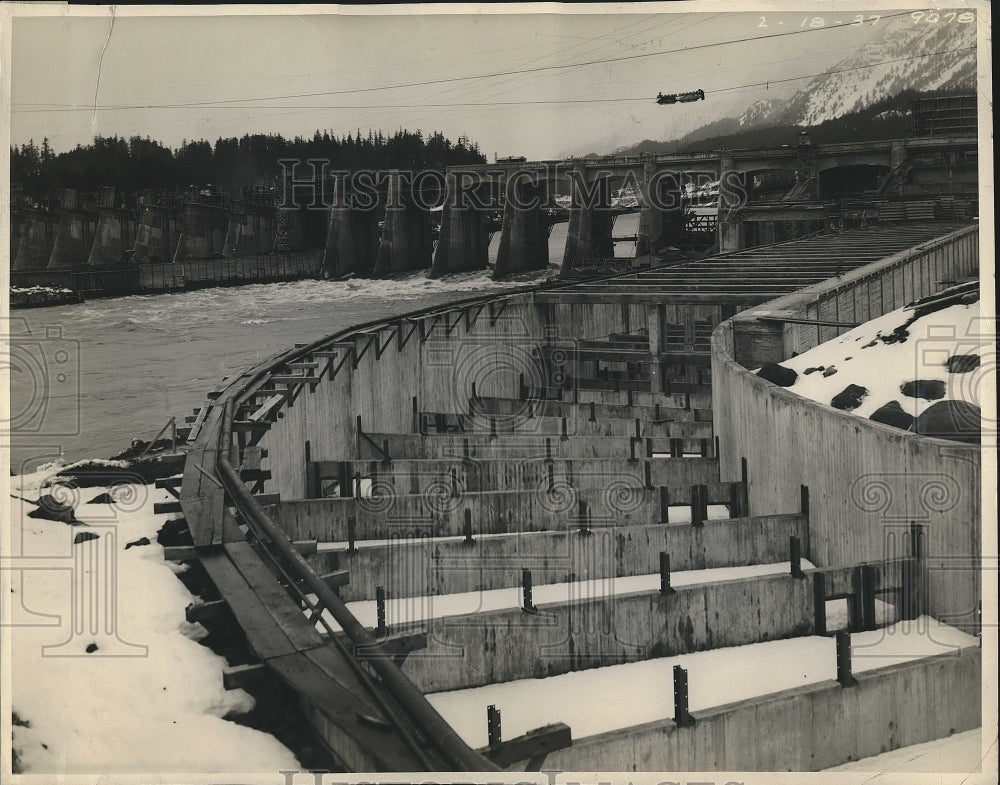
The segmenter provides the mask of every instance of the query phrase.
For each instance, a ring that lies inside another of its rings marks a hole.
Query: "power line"
[[[522,105],[540,105],[630,103],[651,101],[653,96],[641,97],[557,99],[534,100],[396,104],[304,105],[258,106],[232,105],[213,107],[217,110],[262,110],[269,111],[295,109],[325,110],[330,109],[407,109],[517,106]],[[949,49],[897,58],[870,64],[810,74],[706,90],[705,94],[729,92],[874,68],[917,59],[947,54],[977,51],[975,46]],[[24,113],[49,112],[94,111],[93,107],[64,108],[19,110]],[[129,105],[97,107],[97,111],[119,111],[139,108]],[[195,107],[201,104],[194,103],[178,105],[141,107],[149,109],[169,109]]]
[[[598,59],[576,63],[549,65],[457,77],[452,77],[391,85],[271,96],[250,97],[169,104],[138,104],[115,107],[121,109],[189,108],[201,106],[215,106],[221,104],[238,104],[242,102],[255,102],[351,94],[428,86],[432,85],[526,74],[544,71],[561,70],[618,62],[633,61],[747,42],[753,42],[802,34],[843,29],[839,27],[798,29],[789,31],[701,44],[663,51]],[[910,11],[885,15],[881,19],[908,16]],[[96,107],[86,107],[92,110]]]

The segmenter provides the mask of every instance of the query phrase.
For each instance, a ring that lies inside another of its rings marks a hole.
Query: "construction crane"
[[[695,91],[689,92],[669,94],[658,93],[656,101],[660,105],[692,102],[700,100],[705,100],[705,95],[703,90],[700,89]]]

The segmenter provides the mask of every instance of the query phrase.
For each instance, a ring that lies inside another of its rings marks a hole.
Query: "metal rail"
[[[332,642],[339,647],[361,681],[370,685],[368,689],[419,761],[432,770],[427,748],[435,748],[456,771],[498,771],[497,765],[466,744],[405,675],[367,629],[354,616],[335,592],[329,587],[295,548],[288,537],[267,515],[248,490],[231,460],[233,412],[239,402],[258,388],[275,369],[362,331],[428,315],[437,311],[493,301],[531,291],[552,288],[558,284],[544,283],[510,289],[498,294],[466,298],[440,306],[426,307],[397,316],[363,323],[275,356],[233,380],[216,399],[206,403],[205,409],[223,407],[217,426],[204,429],[198,434],[197,443],[214,445],[218,448],[207,453],[216,455],[213,465],[195,467],[223,490],[244,521],[256,535],[257,543],[279,571],[294,581],[299,580],[318,598],[315,603],[309,601],[302,591],[297,592],[317,620],[326,627]],[[321,616],[324,609],[330,613],[354,645],[366,652],[363,661],[341,645]],[[362,661],[371,665],[381,683],[400,710],[385,702],[371,686],[371,678],[362,666]],[[423,745],[413,732],[416,727],[427,741]],[[215,522],[214,529],[222,530],[221,522]],[[291,572],[290,576],[281,566],[281,561]]]

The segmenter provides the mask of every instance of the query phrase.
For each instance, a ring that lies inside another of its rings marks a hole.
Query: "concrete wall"
[[[270,509],[272,519],[293,539],[314,539],[331,542],[347,541],[348,519],[355,519],[357,540],[378,539],[410,533],[455,536],[462,534],[465,516],[470,515],[474,533],[494,534],[578,527],[582,510],[586,521],[592,526],[659,523],[663,517],[677,516],[677,508],[691,506],[692,487],[643,488],[642,483],[609,474],[597,487],[581,488],[564,483],[548,488],[547,484],[510,491],[463,492],[453,494],[439,486],[421,495],[397,495],[390,485],[380,486],[380,495],[364,498],[331,498],[281,501]],[[707,504],[729,504],[732,491],[729,483],[707,484]],[[667,504],[664,509],[662,491],[667,492]]]
[[[760,578],[717,582],[678,588],[674,594],[662,595],[658,592],[616,593],[614,578],[602,583],[595,593],[570,602],[538,604],[538,614],[526,613],[519,608],[462,616],[446,617],[414,625],[414,629],[428,630],[428,648],[409,654],[402,671],[425,693],[465,688],[520,679],[544,677],[608,665],[812,634],[814,613],[811,582],[783,575]],[[387,621],[391,632],[406,632],[409,628],[401,623],[394,628],[391,616]],[[433,609],[433,599],[425,607]]]
[[[780,360],[835,336],[838,328],[776,324],[771,335],[758,342],[741,342],[744,324],[758,331],[763,323],[753,321],[761,311],[832,320],[868,320],[945,287],[938,282],[974,274],[978,267],[977,229],[972,229],[861,269],[830,284],[818,285],[744,313],[720,326],[713,335],[714,420],[720,443],[721,478],[739,479],[741,457],[748,460],[750,508],[756,513],[775,513],[797,508],[802,484],[810,488],[811,559],[822,566],[903,555],[903,528],[913,521],[927,526],[928,612],[949,623],[978,629],[977,609],[981,594],[979,567],[976,558],[980,551],[980,451],[978,447],[919,436],[810,401],[762,380],[744,366],[757,367],[762,359]]]
[[[856,673],[857,686],[845,689],[835,682],[828,681],[693,713],[695,725],[679,729],[670,719],[574,740],[572,747],[549,754],[541,765],[541,769],[575,771],[815,771],[978,727],[981,722],[981,648],[968,648],[958,652]],[[572,716],[565,719],[572,728]]]
[[[779,562],[789,557],[789,537],[798,536],[807,547],[808,529],[805,515],[788,515],[708,521],[701,527],[683,523],[595,528],[586,536],[574,529],[484,538],[476,537],[470,546],[461,540],[392,540],[383,546],[359,548],[355,551],[318,551],[307,558],[320,574],[346,568],[350,574],[350,582],[339,590],[344,601],[374,599],[378,585],[386,589],[389,597],[415,597],[505,588],[520,584],[520,569],[530,567],[535,584],[659,573],[659,552],[670,553],[672,572]]]

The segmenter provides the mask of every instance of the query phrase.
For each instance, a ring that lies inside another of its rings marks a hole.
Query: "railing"
[[[296,593],[313,623],[322,623],[330,635],[331,642],[339,647],[363,682],[371,681],[360,662],[370,664],[381,683],[402,709],[402,714],[383,704],[386,714],[417,757],[431,767],[425,751],[411,731],[414,726],[421,728],[431,744],[439,751],[455,770],[476,771],[497,770],[493,763],[469,747],[443,719],[393,661],[392,657],[353,615],[340,598],[323,580],[296,549],[289,538],[270,518],[250,493],[233,464],[234,458],[238,463],[238,446],[233,439],[233,414],[242,402],[263,385],[275,370],[362,332],[388,326],[439,310],[435,307],[421,309],[389,319],[381,319],[358,325],[276,356],[239,377],[205,405],[205,424],[195,440],[202,450],[193,449],[189,461],[196,455],[205,461],[195,467],[220,487],[236,509],[276,572]],[[550,284],[520,287],[495,295],[473,297],[449,303],[449,310],[555,287]],[[324,610],[331,614],[355,647],[365,653],[361,661],[340,644],[323,617]],[[223,521],[211,521],[211,529],[223,531]],[[211,418],[207,410],[220,407],[222,414]],[[316,598],[310,598],[302,586]]]

